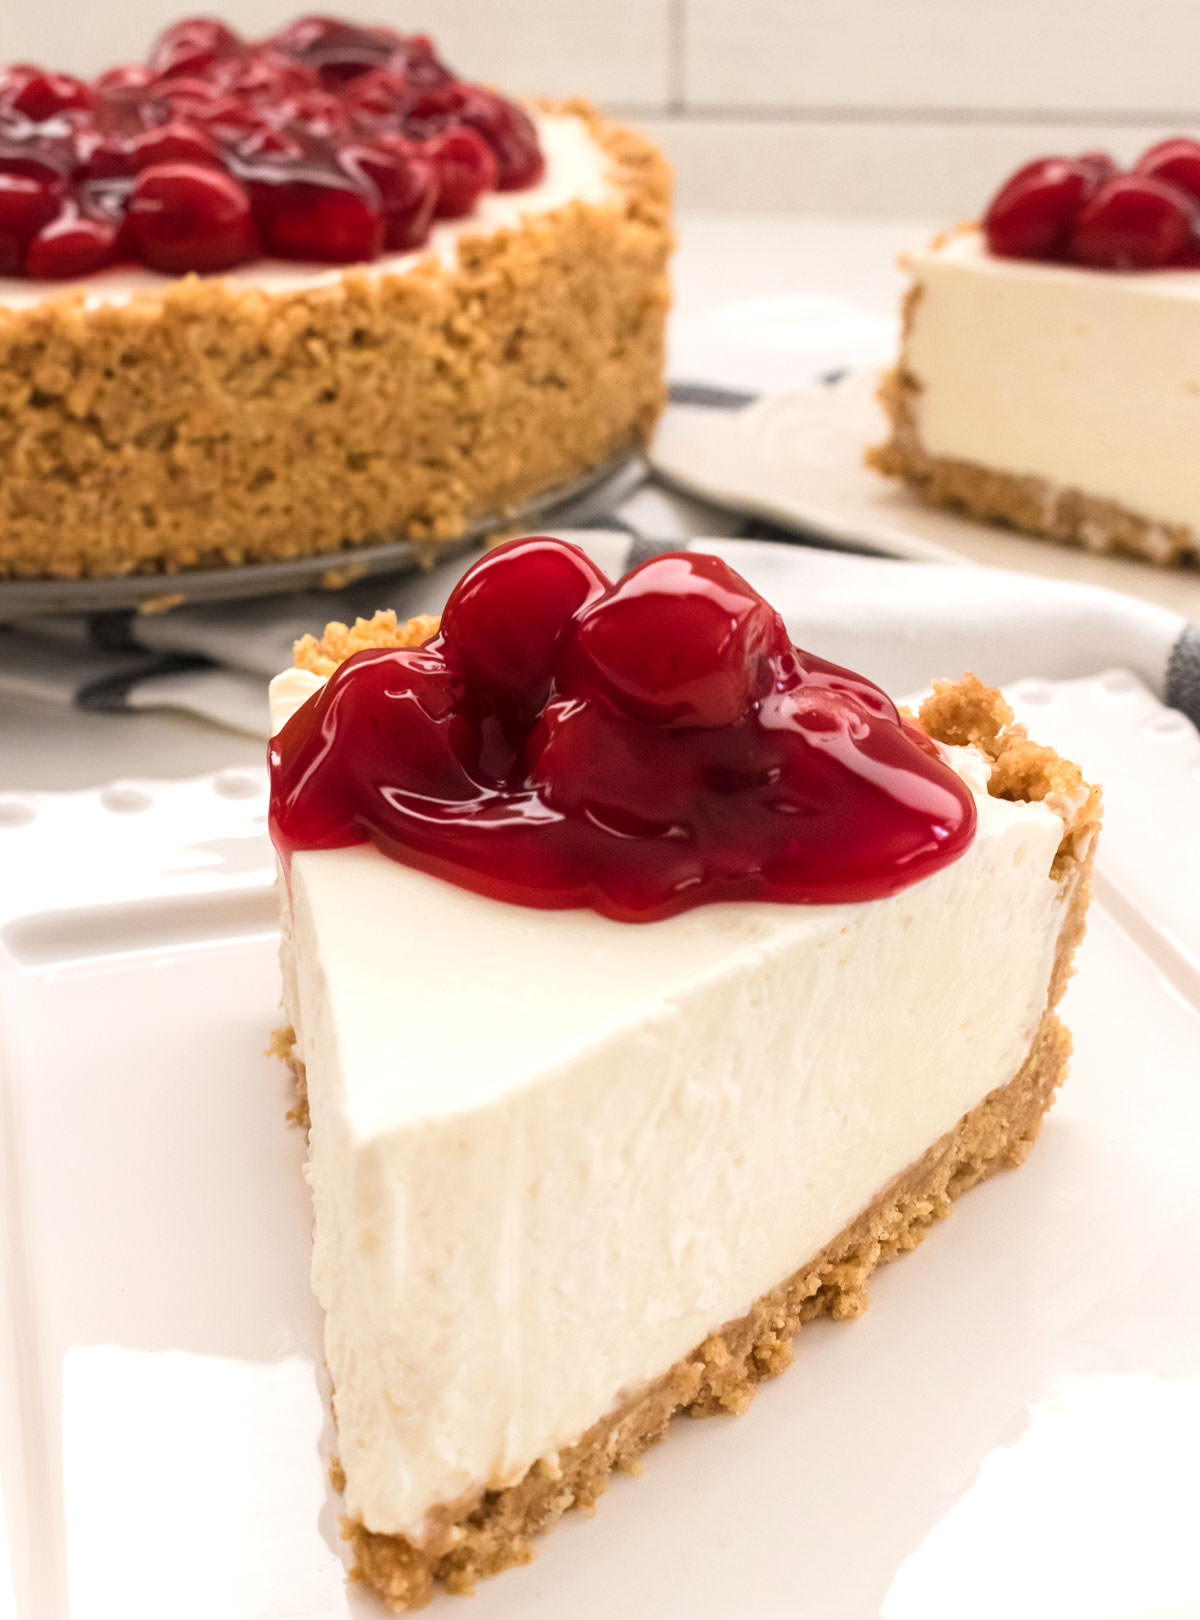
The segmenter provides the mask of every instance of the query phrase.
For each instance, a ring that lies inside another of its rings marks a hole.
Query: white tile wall
[[[1200,109],[1200,7],[1192,0],[688,0],[683,48],[689,103],[715,107],[1051,110]]]
[[[584,95],[641,123],[660,139],[677,166],[679,202],[684,209],[956,216],[976,211],[1010,168],[1036,152],[1106,145],[1127,156],[1160,134],[1200,127],[1200,0],[329,0],[333,8],[432,32],[459,71],[522,91]],[[188,0],[0,0],[0,55],[86,72],[142,54],[153,33],[183,10]],[[249,34],[264,33],[301,9],[304,0],[206,0]]]
[[[1048,153],[1105,148],[1120,160],[1130,160],[1167,131],[1160,126],[1010,124],[754,119],[741,121],[691,117],[640,122],[663,147],[675,167],[677,196],[683,209],[751,213],[924,217],[949,223],[980,214],[1003,178],[1028,159]]]
[[[491,0],[325,0],[320,8],[334,14],[388,22],[402,29],[432,33],[449,62],[462,74],[502,84],[516,92],[587,96],[604,103],[661,108],[667,105],[669,77],[669,0]],[[0,53],[4,60],[37,60],[69,71],[90,73],[119,60],[139,60],[160,28],[188,12],[216,12],[250,37],[267,33],[305,10],[305,0],[103,0],[0,0]]]

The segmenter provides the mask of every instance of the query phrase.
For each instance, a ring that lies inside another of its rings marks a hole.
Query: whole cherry
[[[1145,175],[1120,176],[1106,183],[1084,208],[1075,223],[1069,245],[1072,258],[1082,264],[1115,269],[1158,269],[1179,261],[1193,239],[1199,214],[1191,198],[1177,187]]]
[[[1193,200],[1200,201],[1200,142],[1184,137],[1174,137],[1152,146],[1139,158],[1134,172],[1171,184],[1188,194]]]
[[[31,241],[27,250],[25,269],[29,276],[45,280],[66,279],[95,273],[112,265],[118,259],[120,230],[115,222],[90,217],[71,207],[44,227]]]
[[[466,125],[452,125],[423,143],[425,153],[437,170],[439,185],[437,204],[437,217],[453,219],[470,215],[483,192],[496,188],[498,173],[497,160],[488,144],[477,131]]]
[[[440,644],[448,665],[460,671],[466,683],[515,720],[529,722],[547,699],[563,646],[574,634],[578,615],[608,589],[608,579],[578,546],[552,537],[536,536],[508,542],[493,548],[462,577],[448,601],[441,620]]]
[[[88,84],[70,75],[46,72],[32,76],[12,95],[10,104],[13,110],[35,123],[45,122],[62,114],[88,112],[95,106],[95,94]]]
[[[187,163],[169,163],[146,168],[138,176],[128,199],[127,216],[130,235],[143,262],[167,274],[224,270],[257,255],[258,244],[247,194],[234,178],[216,167]]]
[[[771,688],[771,660],[786,653],[790,644],[782,619],[742,578],[718,558],[703,553],[679,552],[655,557],[628,573],[614,588],[580,615],[576,632],[564,649],[558,682],[562,695],[594,698],[636,722],[675,727],[718,727],[734,724]]]
[[[382,207],[376,190],[345,175],[304,167],[293,170],[282,164],[274,174],[265,167],[256,168],[248,183],[264,250],[275,257],[324,263],[352,263],[371,260],[382,251],[386,235]]]
[[[0,172],[0,275],[17,275],[23,272],[26,252],[30,243],[40,230],[57,216],[64,193],[63,182],[57,178]]]
[[[197,163],[224,166],[224,156],[221,148],[211,133],[198,123],[183,119],[174,119],[166,123],[144,131],[127,144],[127,155],[134,171],[166,163]]]
[[[227,26],[216,18],[200,16],[181,20],[165,30],[152,47],[148,64],[156,75],[167,77],[202,74],[219,61],[239,54],[243,49],[241,39]]]
[[[393,251],[407,251],[421,246],[427,239],[439,198],[439,178],[435,167],[419,146],[400,136],[381,136],[374,140],[354,140],[342,144],[338,153],[340,163],[353,175],[363,178],[373,186],[379,197],[384,220],[386,248]]]
[[[1046,157],[1027,164],[1010,177],[993,198],[984,216],[983,227],[989,250],[1000,257],[1051,259],[1061,256],[1068,243],[1077,217],[1104,180],[1097,167],[1087,158]]]
[[[457,121],[476,129],[492,148],[498,167],[497,185],[500,190],[520,189],[532,184],[542,176],[544,159],[539,146],[535,126],[524,111],[499,95],[476,86],[467,86],[455,117]]]

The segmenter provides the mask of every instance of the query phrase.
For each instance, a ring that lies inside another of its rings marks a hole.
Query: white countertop
[[[896,260],[903,248],[928,236],[931,226],[919,221],[847,221],[712,215],[686,217],[681,220],[675,274],[677,312],[689,318],[736,300],[802,294],[829,294],[884,314],[896,310],[903,284]],[[263,744],[186,715],[170,713],[91,715],[37,701],[6,698],[0,716],[0,792],[81,788],[116,779],[145,777],[178,778],[263,760]]]

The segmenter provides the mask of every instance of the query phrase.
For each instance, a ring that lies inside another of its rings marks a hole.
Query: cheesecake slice
[[[438,1582],[456,1591],[533,1555],[530,1540],[663,1436],[674,1414],[743,1411],[759,1382],[788,1365],[797,1328],[817,1314],[858,1315],[873,1267],[914,1247],[963,1190],[1025,1157],[1065,1071],[1070,1039],[1054,1014],[1083,928],[1100,798],[1074,767],[1025,737],[998,694],[971,677],[938,686],[914,722],[867,681],[786,646],[777,617],[716,559],[655,559],[614,587],[593,578],[569,612],[543,543],[515,542],[466,575],[441,624],[383,616],[298,643],[295,666],[272,683],[272,829],[281,858],[286,1028],[277,1045],[294,1070],[309,1134],[316,1291],[323,1307],[354,1573],[396,1609],[422,1605]],[[687,664],[689,600],[676,612],[681,589],[720,604],[735,645],[718,679]],[[462,795],[449,774],[449,758],[468,762],[475,790]],[[533,699],[507,708],[497,677]]]
[[[1200,483],[1194,472],[1200,413],[1200,144],[1175,139],[1150,150],[1127,175],[1102,154],[1039,160],[1018,172],[998,193],[980,224],[956,228],[909,256],[901,354],[880,393],[891,423],[890,438],[867,457],[877,469],[904,479],[923,500],[1050,539],[1170,565],[1200,556]]]

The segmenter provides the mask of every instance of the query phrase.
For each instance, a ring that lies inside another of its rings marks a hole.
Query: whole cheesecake
[[[170,28],[148,58],[86,82],[20,65],[0,72],[0,577],[154,573],[302,557],[406,537],[429,547],[590,471],[647,437],[660,408],[670,235],[668,167],[653,145],[577,103],[519,105],[454,77],[423,37],[309,17],[254,46],[204,18]]]
[[[663,1436],[675,1412],[743,1411],[759,1381],[785,1368],[803,1321],[859,1314],[873,1267],[915,1246],[960,1193],[1026,1154],[1065,1071],[1070,1040],[1054,1014],[1083,928],[1100,798],[1073,766],[1028,739],[998,695],[971,677],[938,687],[915,721],[866,679],[792,647],[779,617],[724,563],[691,552],[655,558],[613,585],[575,547],[540,538],[499,548],[464,576],[441,619],[359,621],[297,644],[296,665],[272,683],[272,833],[281,859],[285,1029],[276,1043],[295,1071],[309,1132],[316,1291],[324,1308],[346,1512],[358,1577],[399,1609],[531,1558],[530,1537],[602,1491],[607,1475]]]
[[[1200,556],[1200,481],[1194,471],[1200,435],[1200,144],[1177,137],[1150,149],[1127,174],[1103,153],[1037,160],[1023,168],[998,191],[980,224],[956,228],[905,259],[912,280],[905,304],[902,353],[881,394],[892,423],[890,440],[868,456],[876,468],[904,479],[924,500],[1055,540],[1172,564]]]

